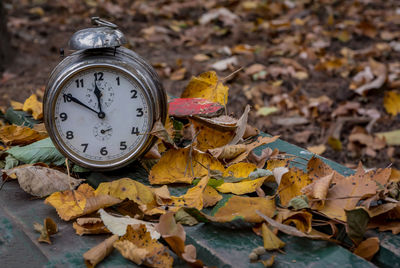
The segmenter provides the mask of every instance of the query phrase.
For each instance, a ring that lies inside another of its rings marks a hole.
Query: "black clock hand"
[[[98,101],[98,106],[99,110],[98,117],[102,119],[103,118],[105,117],[105,113],[102,111],[101,104],[101,98],[102,94],[97,85],[96,81],[93,83],[95,84],[95,88],[94,93]]]
[[[108,131],[112,130],[112,128],[111,128],[104,130],[103,129],[99,132],[102,134],[104,134]]]
[[[81,101],[69,94],[67,95],[68,94],[63,94],[63,96],[69,100],[71,100],[71,101],[76,103],[94,112],[99,115],[99,112],[95,110],[83,103]]]

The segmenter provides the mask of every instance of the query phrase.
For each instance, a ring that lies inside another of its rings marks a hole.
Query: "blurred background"
[[[178,97],[192,76],[214,69],[226,85],[230,87],[227,109],[230,114],[240,116],[247,103],[252,106],[249,122],[261,130],[303,147],[353,168],[360,159],[367,168],[391,166],[400,168],[400,116],[400,95],[398,91],[400,84],[400,1],[370,0],[349,1],[307,0],[203,1],[199,0],[177,1],[156,0],[150,1],[104,0],[0,0],[0,106],[8,107],[11,100],[22,101],[35,92],[43,92],[49,74],[61,59],[59,51],[63,47],[67,56],[70,52],[66,46],[71,35],[79,29],[91,27],[90,16],[99,16],[119,25],[129,41],[128,47],[147,59],[157,70],[168,93]]]

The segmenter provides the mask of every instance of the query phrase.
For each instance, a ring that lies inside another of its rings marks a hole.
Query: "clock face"
[[[115,162],[127,158],[143,144],[150,129],[151,120],[149,104],[146,95],[135,79],[124,72],[117,69],[106,67],[93,67],[79,72],[70,77],[59,90],[55,100],[54,113],[54,121],[55,131],[61,143],[76,157],[85,161],[94,162],[98,164]]]

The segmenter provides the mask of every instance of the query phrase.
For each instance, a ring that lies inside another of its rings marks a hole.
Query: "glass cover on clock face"
[[[107,162],[125,158],[138,148],[142,144],[149,130],[150,121],[148,100],[143,90],[134,79],[118,69],[103,67],[97,67],[84,70],[70,77],[60,90],[55,102],[54,119],[57,135],[64,145],[77,156],[92,161]]]

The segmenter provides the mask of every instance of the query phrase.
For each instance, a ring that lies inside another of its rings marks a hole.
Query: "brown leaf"
[[[262,229],[263,245],[265,249],[270,250],[274,250],[279,249],[285,246],[285,243],[278,238],[268,227],[264,222],[262,225]]]
[[[207,185],[203,193],[203,207],[209,207],[213,206],[219,201],[223,198],[213,187]]]
[[[379,246],[380,242],[378,237],[371,237],[361,242],[358,246],[354,251],[353,253],[369,261],[371,261],[371,260],[375,254],[379,251]]]
[[[150,234],[147,230],[145,225],[141,225],[136,228],[129,224],[125,235],[120,238],[116,243],[115,241],[115,247],[123,254],[123,256],[128,258],[132,261],[136,261],[140,262],[139,265],[143,263],[145,265],[149,267],[158,267],[163,268],[172,267],[173,259],[169,254],[166,247],[164,246],[156,240],[152,238]],[[135,251],[138,249],[142,249],[138,255]],[[128,240],[130,243],[123,242]],[[130,245],[131,242],[134,246]],[[134,249],[134,252],[130,251]]]
[[[304,194],[308,197],[312,204],[311,207],[314,209],[320,210],[324,205],[325,203],[326,196],[328,192],[334,173],[332,171],[332,173],[328,175],[317,180],[315,180],[310,184],[303,188],[301,191]],[[313,200],[313,199],[317,199],[318,200]]]
[[[58,232],[58,228],[56,224],[51,218],[47,217],[48,218],[44,219],[44,225],[42,225],[38,223],[34,223],[34,229],[39,232],[40,232],[40,236],[38,239],[39,242],[45,242],[49,244],[52,244],[50,238],[50,236]]]
[[[96,266],[99,263],[112,252],[113,248],[113,243],[118,240],[118,236],[117,235],[113,235],[99,244],[89,250],[83,254],[83,256],[86,266],[92,268]]]
[[[185,245],[186,235],[185,231],[182,225],[176,222],[174,217],[174,213],[170,212],[161,216],[159,223],[156,227],[156,230],[160,233],[162,237],[168,244],[171,248],[178,256],[186,261],[190,266],[195,267],[203,267],[202,261],[196,259],[196,248],[192,245]]]
[[[110,233],[110,232],[105,226],[100,218],[78,218],[73,224],[73,228],[75,229],[76,233],[77,234],[81,236],[85,234],[97,234]]]
[[[22,189],[26,192],[32,195],[40,197],[44,197],[56,192],[74,188],[80,184],[84,179],[76,179],[71,177],[66,174],[54,169],[36,165],[24,165],[18,167],[7,170],[2,171],[9,176],[15,174]]]

